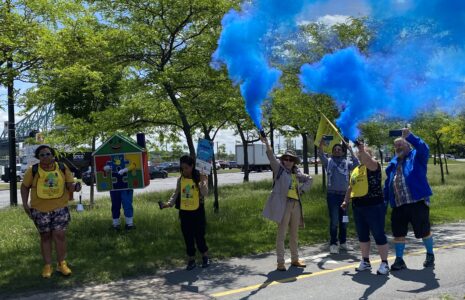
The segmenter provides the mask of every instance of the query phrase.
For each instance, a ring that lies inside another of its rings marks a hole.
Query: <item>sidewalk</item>
[[[437,299],[426,295],[441,293],[447,286],[447,293],[460,293],[454,285],[457,278],[465,278],[463,268],[455,268],[459,275],[438,265],[448,261],[448,255],[456,255],[451,263],[464,266],[463,262],[455,261],[456,257],[463,257],[465,246],[465,222],[434,226],[435,248],[440,249],[436,251],[437,263],[436,271],[431,274],[422,269],[421,263],[424,258],[424,247],[420,240],[415,240],[409,232],[406,259],[409,269],[401,271],[401,275],[379,276],[374,275],[360,280],[355,273],[354,268],[359,262],[360,254],[355,240],[349,242],[356,250],[330,256],[326,244],[299,248],[301,259],[305,259],[308,266],[304,269],[290,267],[287,272],[275,272],[276,260],[274,252],[240,258],[234,258],[224,261],[214,261],[210,267],[205,269],[197,268],[191,271],[186,271],[182,268],[161,271],[155,276],[131,279],[95,286],[89,286],[54,292],[38,294],[18,298],[27,300],[48,299],[210,299],[215,298],[238,299],[285,299],[274,292],[288,289],[287,296],[291,299],[309,299],[308,295],[297,294],[300,289],[294,288],[299,284],[304,284],[322,288],[330,279],[339,281],[341,288],[346,285],[347,294],[356,293],[369,295],[381,292],[393,292],[392,297],[397,299],[399,293],[410,299],[414,294],[402,294],[403,290],[390,290],[385,285],[397,282],[410,285],[409,289],[416,290],[415,284],[419,282],[427,287],[417,293],[424,299]],[[372,273],[376,273],[379,262],[376,250],[373,249],[371,258],[373,267]],[[315,294],[316,299],[335,299],[330,288],[327,295]],[[389,264],[393,262],[393,249],[390,249]],[[283,288],[272,290],[274,285],[281,285]],[[339,286],[331,286],[337,290]],[[351,299],[350,295],[344,299]],[[446,274],[440,273],[442,269]],[[453,281],[448,286],[448,281]],[[460,297],[465,296],[465,292]]]

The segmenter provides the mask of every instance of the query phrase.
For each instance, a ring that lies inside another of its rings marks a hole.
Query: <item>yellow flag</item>
[[[336,144],[340,144],[343,139],[343,138],[336,128],[322,112],[321,116],[314,145],[319,146],[323,136],[328,136],[332,137],[332,140],[326,140],[323,149],[325,153],[331,153],[332,147]]]

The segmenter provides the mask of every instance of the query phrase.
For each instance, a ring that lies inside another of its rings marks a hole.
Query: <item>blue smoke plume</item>
[[[442,1],[438,0],[406,0],[402,1],[384,0],[370,0],[373,19],[379,22],[372,27],[375,38],[366,57],[354,48],[344,49],[326,56],[318,63],[304,65],[301,69],[300,79],[306,92],[329,94],[344,109],[336,123],[347,137],[354,139],[359,133],[357,127],[359,123],[367,120],[376,113],[383,113],[389,117],[412,118],[416,112],[436,107],[447,111],[463,97],[463,89],[465,85],[465,68],[462,63],[465,59],[465,36],[463,32],[465,25],[465,1],[461,0]]]
[[[279,82],[282,72],[276,68],[270,66],[266,48],[273,45],[273,32],[279,31],[281,35],[296,29],[295,16],[304,8],[304,3],[310,1],[298,0],[287,1],[277,0],[256,0],[249,4],[244,4],[240,12],[233,10],[229,11],[223,18],[222,23],[223,29],[218,44],[218,48],[213,55],[213,67],[218,68],[222,64],[226,65],[231,79],[235,85],[239,84],[242,96],[245,100],[246,109],[257,128],[262,130],[262,104],[269,96],[273,89],[279,86]]]

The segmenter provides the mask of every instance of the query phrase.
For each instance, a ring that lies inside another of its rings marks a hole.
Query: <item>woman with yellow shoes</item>
[[[26,171],[21,188],[21,196],[24,209],[26,213],[33,221],[40,235],[41,252],[45,264],[42,271],[42,278],[50,278],[53,272],[52,265],[52,249],[54,243],[57,256],[57,271],[66,276],[72,273],[65,260],[67,250],[65,234],[70,220],[70,213],[67,206],[69,198],[69,191],[80,191],[81,187],[80,184],[74,184],[73,174],[64,164],[55,162],[55,150],[46,145],[41,145],[35,151],[35,157],[41,162],[32,166]],[[31,194],[31,202],[27,202]]]

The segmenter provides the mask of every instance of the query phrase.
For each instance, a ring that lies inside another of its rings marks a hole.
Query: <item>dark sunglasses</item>
[[[40,152],[39,157],[48,157],[52,155],[50,152],[46,152],[48,153],[41,153]]]
[[[290,158],[283,158],[282,161],[285,161],[294,162],[294,159]]]

